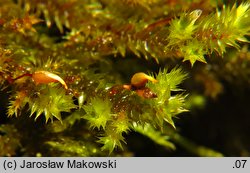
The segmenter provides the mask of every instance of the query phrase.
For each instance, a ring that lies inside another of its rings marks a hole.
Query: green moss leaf
[[[250,31],[250,23],[249,19],[250,11],[250,3],[242,3],[237,7],[236,3],[232,8],[224,5],[222,10],[218,10],[217,13],[209,15],[202,20],[200,24],[199,28],[197,32],[197,38],[201,39],[202,42],[206,44],[206,47],[212,51],[216,51],[220,54],[225,53],[226,47],[231,46],[236,47],[234,48],[239,48],[237,41],[247,42],[246,35],[249,35]]]
[[[120,149],[124,148],[122,146],[122,142],[126,142],[124,141],[124,137],[120,134],[116,133],[117,134],[113,133],[111,136],[111,134],[107,134],[103,137],[99,137],[99,138],[98,142],[102,144],[103,144],[102,149],[102,150],[106,150],[110,152],[108,153],[112,153],[113,150],[117,147],[122,148]]]
[[[173,123],[172,117],[184,111],[185,111],[184,106],[185,96],[183,95],[172,95],[171,92],[174,91],[183,91],[179,88],[179,84],[187,77],[187,74],[183,72],[181,68],[173,68],[168,74],[167,69],[160,71],[156,77],[156,78],[158,82],[154,83],[147,83],[147,87],[148,87],[155,93],[156,93],[157,97],[151,100],[149,100],[150,103],[154,109],[156,118],[155,120],[159,126],[160,127],[164,126],[163,125],[163,120],[164,120],[170,124],[175,128],[174,121]]]
[[[170,31],[170,33],[168,37],[169,42],[168,46],[171,46],[181,44],[184,42],[193,38],[193,35],[197,27],[197,25],[195,25],[195,22],[199,17],[201,13],[201,10],[196,10],[188,14],[186,13],[185,15],[185,13],[180,16],[180,18],[177,18],[171,21],[169,29]]]
[[[54,117],[57,119],[62,122],[61,113],[62,112],[70,112],[72,108],[73,109],[77,107],[76,106],[73,102],[72,96],[65,93],[65,89],[61,88],[56,88],[48,86],[45,87],[45,88],[39,91],[39,93],[38,97],[30,99],[29,105],[31,112],[30,116],[31,116],[35,113],[35,120],[43,114],[44,114],[47,123],[50,118],[52,122]]]
[[[107,123],[111,118],[112,114],[111,113],[111,107],[112,105],[109,99],[102,99],[97,97],[92,99],[91,100],[89,104],[84,106],[84,109],[86,113],[86,115],[84,115],[84,119],[88,120],[90,127],[99,129],[100,130],[101,128],[105,129]]]
[[[79,140],[78,141],[67,137],[63,137],[59,140],[53,141],[54,140],[48,141],[45,143],[50,146],[50,150],[54,151],[54,152],[59,154],[60,152],[64,157],[71,156],[76,156],[85,157],[90,156],[95,153],[95,149],[96,150],[94,147],[90,147],[85,143],[84,142]],[[88,150],[91,148],[92,148],[92,150]]]
[[[155,129],[149,124],[145,124],[144,126],[136,124],[135,122],[133,125],[133,130],[134,130],[139,133],[146,136],[152,140],[156,143],[165,147],[168,149],[172,149],[173,150],[175,149],[175,145],[171,142],[167,140],[169,140],[169,136],[163,134]]]
[[[191,42],[189,42],[186,44],[187,45],[180,48],[181,52],[182,53],[184,58],[183,61],[188,61],[186,60],[190,61],[191,65],[193,66],[196,61],[200,61],[201,62],[206,63],[206,61],[204,57],[205,53],[206,53],[204,47],[201,43],[196,40],[195,40]]]

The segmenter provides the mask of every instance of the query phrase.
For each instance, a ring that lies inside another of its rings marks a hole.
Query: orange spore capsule
[[[157,80],[150,76],[142,72],[137,72],[139,73],[136,73],[132,76],[131,81],[131,85],[136,88],[141,88],[145,87],[146,83],[149,81],[154,82],[152,83],[156,83],[157,81]]]
[[[130,90],[131,90],[131,85],[124,84],[122,87],[125,89]]]
[[[37,71],[33,73],[32,76],[33,81],[37,84],[47,84],[53,82],[57,82],[61,83],[64,87],[66,89],[68,89],[68,87],[63,79],[57,75],[47,71]]]

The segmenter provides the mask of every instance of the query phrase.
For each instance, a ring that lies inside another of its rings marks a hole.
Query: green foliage
[[[57,118],[60,121],[62,121],[60,112],[70,112],[71,110],[72,109],[77,107],[73,104],[73,102],[72,97],[68,95],[65,95],[65,90],[61,88],[60,89],[52,88],[47,88],[45,89],[40,91],[38,98],[34,99],[34,102],[32,103],[28,103],[30,104],[29,106],[31,109],[31,113],[30,115],[36,114],[35,120],[36,119],[43,113],[44,113],[46,119],[46,123],[49,119],[53,120],[53,117]]]
[[[161,128],[163,121],[164,120],[169,123],[174,127],[175,127],[174,123],[172,119],[175,115],[185,111],[187,110],[184,107],[185,103],[184,102],[185,98],[186,97],[181,94],[171,95],[171,91],[181,91],[181,89],[177,86],[188,76],[179,68],[171,70],[168,74],[166,68],[162,71],[160,71],[156,78],[158,82],[156,84],[148,83],[147,85],[152,91],[156,93],[157,97],[152,102],[154,105],[157,111],[156,112],[156,116],[159,121],[160,122],[158,122]]]
[[[89,146],[89,144],[85,144],[85,143],[81,141],[77,141],[69,138],[64,138],[59,141],[47,141],[46,144],[50,146],[52,151],[54,150],[59,155],[61,154],[59,153],[64,153],[64,156],[78,156],[85,157],[93,155],[97,152],[97,148],[93,147],[94,146]]]
[[[145,89],[148,87],[150,92],[154,92],[157,96],[157,98],[146,99],[139,95],[134,91],[125,89],[122,85],[109,88],[103,90],[102,85],[99,84],[96,91],[100,97],[95,96],[90,99],[86,100],[88,102],[82,107],[85,113],[81,113],[83,119],[87,120],[90,128],[91,129],[97,132],[97,137],[100,139],[96,142],[103,144],[102,150],[108,150],[110,154],[116,147],[123,148],[122,143],[126,143],[123,134],[129,133],[134,122],[143,127],[146,122],[153,125],[157,125],[161,130],[164,120],[174,126],[174,123],[172,119],[175,115],[185,111],[184,106],[184,97],[181,95],[175,95],[171,96],[171,91],[181,91],[178,86],[186,77],[186,74],[177,68],[168,73],[167,70],[160,71],[156,78],[158,82],[156,83],[148,83]],[[88,89],[84,92],[89,92]],[[138,108],[140,109],[138,113]]]
[[[189,150],[189,152],[193,153],[198,156],[205,157],[222,157],[223,155],[223,154],[219,152],[203,146],[198,146],[198,145],[176,133],[172,135],[171,138],[175,142],[188,150]]]
[[[202,12],[201,10],[196,10],[188,14],[183,14],[177,19],[172,20],[169,27],[170,33],[168,37],[169,42],[168,45],[169,46],[180,44],[184,44],[182,43],[192,39],[195,31],[197,29],[197,25],[195,25],[195,21],[198,19]]]
[[[188,14],[183,14],[178,18],[171,21],[169,29],[170,33],[168,37],[169,42],[168,45],[173,49],[179,49],[180,52],[184,59],[183,61],[189,60],[192,66],[197,61],[206,62],[203,56],[206,54],[211,54],[214,50],[220,54],[226,53],[226,47],[231,46],[236,48],[240,48],[237,42],[247,42],[246,35],[249,35],[250,28],[250,24],[248,19],[249,13],[250,3],[241,3],[238,7],[235,5],[231,8],[227,6],[223,6],[223,9],[219,10],[219,8],[215,14],[211,14],[207,16],[201,16],[200,21],[199,19],[201,12],[200,10],[196,10]]]
[[[102,148],[100,149],[104,150],[108,150],[109,151],[109,155],[116,147],[118,147],[122,148],[122,143],[120,142],[124,142],[124,139],[122,135],[120,134],[115,134],[111,132],[110,134],[105,134],[105,136],[104,137],[100,137],[98,141],[99,143],[103,144]]]
[[[175,146],[172,142],[168,141],[170,138],[169,136],[165,135],[164,135],[158,131],[153,128],[153,127],[148,124],[147,124],[144,126],[136,125],[138,124],[134,123],[133,130],[135,130],[135,131],[140,133],[148,137],[156,143],[165,147],[169,149],[175,150]]]
[[[32,95],[29,97],[26,95],[21,96],[17,96],[15,101],[11,101],[11,105],[9,107],[8,111],[8,115],[11,116],[15,114],[16,116],[18,115],[18,111],[23,108],[27,103],[31,112],[30,115],[31,117],[34,113],[35,115],[35,120],[44,114],[47,123],[50,118],[52,122],[54,117],[57,119],[62,122],[61,116],[61,112],[70,112],[71,110],[72,109],[77,107],[73,104],[72,96],[67,95],[65,94],[65,90],[61,88],[57,88],[45,87],[34,93],[37,95]],[[22,100],[20,100],[21,98],[22,96]]]
[[[191,65],[193,66],[196,61],[200,61],[201,62],[206,63],[206,61],[204,57],[205,53],[206,53],[204,48],[203,44],[197,41],[197,40],[193,40],[189,42],[187,42],[187,45],[182,47],[181,49],[181,53],[182,52],[184,57],[183,61],[190,61]]]
[[[179,87],[180,84],[187,78],[187,74],[180,68],[173,68],[168,74],[167,69],[160,71],[156,77],[156,79],[159,81],[155,84],[157,85],[154,85],[151,83],[148,84],[152,86],[148,86],[151,87],[159,87],[155,90],[161,91],[156,94],[159,94],[160,96],[169,95],[165,92],[168,92],[168,90],[166,90],[165,91],[164,86],[169,86],[169,91],[182,91]]]
[[[111,118],[111,104],[109,100],[107,99],[103,100],[99,98],[93,98],[89,104],[83,107],[86,113],[87,114],[83,117],[90,123],[90,127],[92,128],[96,128],[99,130],[101,129],[99,128],[105,129],[107,123]]]
[[[218,10],[216,14],[208,16],[201,22],[200,26],[200,30],[198,30],[198,34],[200,34],[202,39],[210,47],[208,47],[211,51],[215,50],[220,54],[222,54],[226,52],[226,47],[228,46],[232,46],[238,48],[239,48],[239,46],[237,42],[247,42],[245,35],[249,35],[250,27],[250,23],[248,19],[248,17],[250,13],[250,4],[248,3],[242,3],[237,8],[236,3],[232,8],[225,6],[224,5],[222,10]]]

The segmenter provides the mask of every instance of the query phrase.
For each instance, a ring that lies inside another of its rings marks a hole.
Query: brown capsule
[[[68,89],[68,87],[63,79],[57,75],[47,71],[37,71],[32,74],[32,78],[36,84],[47,84],[53,82],[58,82],[62,84],[65,89]]]
[[[136,73],[132,76],[131,81],[131,85],[136,88],[141,88],[145,87],[146,83],[149,81],[154,82],[152,83],[156,83],[157,81],[157,80],[150,76],[142,72],[137,72],[139,73]]]
[[[131,90],[131,85],[124,84],[123,87],[124,89]]]

